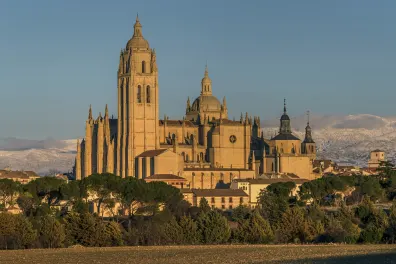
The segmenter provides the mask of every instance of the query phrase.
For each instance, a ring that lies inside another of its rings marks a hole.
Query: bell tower
[[[312,136],[312,130],[310,126],[309,115],[309,111],[307,111],[307,125],[305,129],[305,138],[303,142],[302,143],[302,153],[305,154],[314,156],[314,159],[316,156],[316,144],[313,139]]]
[[[123,177],[135,175],[135,157],[146,150],[159,149],[159,140],[158,133],[159,127],[158,72],[155,49],[150,49],[148,41],[143,37],[142,30],[142,26],[137,15],[132,38],[127,43],[126,48],[121,50],[118,74],[118,93],[117,156],[116,173]]]

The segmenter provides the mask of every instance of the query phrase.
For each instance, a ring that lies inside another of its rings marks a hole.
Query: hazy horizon
[[[199,95],[201,77],[207,60],[215,94],[220,100],[226,95],[230,119],[239,117],[241,111],[260,116],[262,120],[270,120],[279,116],[283,107],[283,98],[287,98],[288,109],[291,116],[302,116],[307,109],[317,115],[371,114],[381,116],[394,116],[393,98],[396,94],[393,88],[396,80],[395,70],[396,20],[394,13],[396,2],[388,1],[337,1],[326,2],[310,0],[297,2],[287,1],[252,1],[242,4],[238,1],[201,1],[197,2],[171,1],[167,2],[157,1],[146,2],[120,1],[116,4],[105,1],[76,1],[58,2],[45,0],[33,2],[27,1],[1,1],[0,6],[0,31],[5,41],[0,41],[0,86],[3,92],[0,106],[1,138],[43,139],[50,137],[57,139],[77,138],[83,136],[90,103],[95,116],[104,111],[105,103],[109,104],[110,114],[116,115],[116,75],[120,49],[124,48],[133,31],[133,26],[137,11],[143,27],[143,35],[156,50],[159,70],[160,116],[166,114],[172,118],[181,119],[185,111],[185,103],[188,95],[192,101]]]

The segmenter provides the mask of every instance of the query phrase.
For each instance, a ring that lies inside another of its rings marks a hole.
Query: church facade
[[[302,178],[313,179],[312,162],[316,156],[316,147],[311,134],[311,129],[308,122],[306,130],[306,136],[303,142],[292,134],[290,119],[286,111],[286,102],[284,106],[284,113],[281,118],[279,134],[270,139],[265,139],[261,131],[260,118],[241,114],[240,120],[229,120],[228,115],[228,108],[225,96],[221,102],[212,94],[212,85],[207,66],[202,80],[200,95],[192,102],[187,98],[185,116],[182,120],[173,120],[166,116],[159,118],[159,93],[158,72],[155,50],[150,48],[148,41],[143,37],[141,24],[137,17],[132,37],[120,53],[117,84],[118,98],[118,115],[116,119],[109,116],[107,105],[103,117],[100,113],[95,120],[90,107],[87,121],[85,138],[77,144],[77,153],[75,167],[76,179],[81,179],[95,173],[113,173],[122,177],[132,176],[143,179],[155,175],[160,178],[170,174],[185,178],[185,188],[199,188],[203,189],[214,188],[222,183],[229,183],[234,179],[255,178],[262,174],[273,173],[292,173]]]

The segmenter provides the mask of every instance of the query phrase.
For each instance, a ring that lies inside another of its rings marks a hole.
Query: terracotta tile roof
[[[217,197],[221,196],[220,197],[228,196],[226,197],[235,196],[249,196],[243,190],[239,189],[192,189],[193,194],[200,197],[213,197],[213,196]]]
[[[149,150],[144,152],[137,156],[138,157],[154,157],[159,155],[163,153],[169,149],[158,149],[156,150]]]
[[[188,181],[184,178],[176,175],[171,174],[155,174],[145,178],[147,180],[171,180]]]

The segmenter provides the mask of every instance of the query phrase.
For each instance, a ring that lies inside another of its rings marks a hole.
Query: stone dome
[[[211,95],[203,95],[195,99],[192,105],[192,109],[194,110],[198,110],[202,108],[204,111],[207,110],[212,111],[217,110],[217,111],[221,110],[221,104],[220,102],[215,96]]]
[[[127,43],[126,49],[129,50],[130,48],[135,49],[149,49],[149,44],[147,40],[142,37],[135,37],[135,36],[131,38]]]

